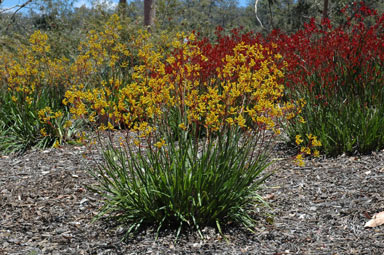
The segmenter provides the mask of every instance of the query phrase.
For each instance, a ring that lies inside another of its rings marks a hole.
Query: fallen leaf
[[[372,219],[367,222],[364,227],[374,227],[384,224],[384,211],[379,213],[378,213],[373,216]]]
[[[273,194],[268,194],[264,196],[261,198],[265,201],[269,200],[274,199],[275,195]]]

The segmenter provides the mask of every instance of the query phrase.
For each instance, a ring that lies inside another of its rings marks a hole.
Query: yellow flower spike
[[[319,157],[320,154],[318,150],[314,150],[313,153],[314,158],[315,157]]]
[[[194,33],[191,33],[188,38],[189,41],[195,41],[196,37]]]
[[[236,122],[238,125],[239,126],[243,128],[246,127],[246,121],[242,115],[238,115],[240,116],[235,117]]]
[[[276,135],[280,135],[281,134],[281,130],[279,129],[273,129],[273,131],[275,134]]]
[[[233,118],[230,117],[226,119],[226,122],[230,125],[232,126],[234,123],[234,122]]]
[[[308,155],[312,154],[311,153],[311,151],[309,147],[301,147],[301,150],[300,151],[305,154]]]
[[[107,128],[103,123],[99,125],[101,126],[98,127],[99,130],[103,131],[107,130]]]
[[[175,63],[176,59],[175,61],[175,58],[172,56],[168,57],[166,60],[170,65],[171,63],[171,65]]]
[[[58,148],[60,145],[59,141],[57,139],[53,145],[54,148]]]
[[[291,112],[286,115],[286,119],[289,120],[293,119],[296,115],[293,113]]]
[[[59,118],[63,116],[63,113],[60,111],[59,111],[55,113],[54,118]]]
[[[306,165],[304,163],[303,157],[303,154],[298,154],[295,158],[295,162],[298,166],[302,166]]]
[[[40,129],[40,131],[41,135],[45,137],[46,136],[48,135],[45,129],[46,128],[44,128]]]
[[[302,140],[301,135],[296,135],[295,140],[296,144],[299,145],[303,142],[303,138]]]
[[[236,107],[231,106],[229,110],[229,114],[233,115],[237,113],[236,112],[238,111],[238,108]]]
[[[322,145],[322,143],[316,139],[316,136],[315,139],[312,140],[312,146],[317,147],[321,147]]]
[[[162,140],[158,142],[153,145],[160,149],[161,148],[164,146],[166,146],[165,140],[164,139],[160,139]]]
[[[25,99],[25,100],[30,106],[32,103],[33,99],[31,97],[27,96]]]
[[[115,130],[114,126],[109,122],[108,123],[108,127],[107,125],[106,129],[111,130]]]
[[[67,120],[63,126],[64,128],[68,128],[72,126],[72,121],[68,120]]]
[[[305,124],[306,122],[302,116],[299,116],[299,120],[297,120],[301,123]]]
[[[96,139],[92,139],[89,143],[90,146],[96,145]]]
[[[185,124],[183,123],[181,123],[177,126],[180,126],[178,127],[184,130],[188,129],[187,128]]]
[[[93,112],[89,115],[88,120],[91,122],[96,122],[96,117],[95,119],[96,115],[96,112]]]
[[[140,140],[136,139],[133,140],[135,141],[133,141],[136,146],[139,146],[140,144]]]

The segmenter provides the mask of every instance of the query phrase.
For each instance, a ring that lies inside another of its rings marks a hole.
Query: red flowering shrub
[[[297,133],[311,133],[319,136],[323,145],[323,149],[327,154],[336,155],[344,152],[351,153],[359,152],[363,153],[384,147],[384,137],[380,131],[384,126],[383,120],[378,116],[384,112],[384,15],[380,16],[373,10],[368,9],[362,2],[342,11],[350,10],[350,14],[345,23],[336,27],[332,26],[330,21],[326,19],[319,25],[313,19],[301,30],[294,34],[288,35],[275,30],[267,39],[275,42],[278,46],[277,50],[283,55],[283,59],[288,63],[285,76],[285,82],[291,98],[306,98],[307,104],[302,114],[307,123],[295,122],[294,126],[290,126],[289,135],[293,141]]]

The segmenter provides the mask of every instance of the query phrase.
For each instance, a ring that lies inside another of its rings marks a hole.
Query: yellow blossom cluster
[[[45,107],[38,112],[38,116],[41,122],[46,123],[50,123],[51,120],[59,118],[63,116],[63,113],[60,111],[55,111],[57,112],[52,111],[51,107]]]
[[[105,24],[102,31],[91,30],[88,35],[86,41],[80,43],[78,49],[80,53],[76,58],[70,69],[72,74],[71,80],[71,84],[77,84],[81,83],[86,85],[97,86],[97,83],[108,82],[103,80],[102,76],[106,77],[107,76],[113,79],[118,79],[121,74],[121,70],[128,68],[130,66],[131,54],[128,43],[123,43],[120,34],[123,28],[117,15],[112,15],[110,19]]]
[[[40,129],[40,133],[46,141],[51,141],[54,146],[58,146],[64,140],[67,133],[65,129],[69,129],[72,123],[64,120],[64,115],[65,109],[62,109],[61,101],[67,88],[70,84],[72,75],[70,69],[70,61],[64,57],[59,58],[52,53],[47,34],[37,30],[30,37],[28,41],[25,45],[21,45],[13,52],[5,52],[0,55],[0,86],[2,90],[10,100],[9,102],[15,113],[21,115],[21,118],[28,116],[36,119],[30,121],[35,125],[38,120]]]
[[[85,118],[94,123],[102,130],[112,129],[121,126],[137,133],[139,138],[151,137],[169,118],[169,114],[174,110],[181,115],[177,125],[181,130],[188,131],[197,126],[205,129],[208,134],[234,127],[238,127],[246,131],[250,130],[259,131],[272,130],[276,135],[280,134],[279,120],[284,119],[291,119],[299,116],[299,121],[305,122],[299,115],[305,104],[304,100],[292,103],[282,101],[284,86],[280,83],[283,73],[274,62],[282,57],[278,54],[272,54],[270,50],[259,44],[249,44],[241,42],[233,48],[233,53],[221,58],[222,63],[216,70],[216,75],[207,79],[201,79],[202,63],[209,61],[198,44],[193,43],[196,39],[194,34],[179,33],[174,40],[167,45],[168,51],[151,43],[149,34],[145,31],[139,31],[137,36],[133,41],[127,42],[122,41],[119,35],[121,28],[118,17],[114,15],[105,27],[105,31],[91,31],[87,42],[82,43],[80,49],[83,53],[79,55],[72,66],[72,86],[66,91],[63,103],[70,106],[70,112],[77,118]],[[101,70],[109,70],[105,77],[94,80],[91,85],[89,77]],[[132,51],[136,51],[134,65],[124,65]],[[156,138],[153,144],[160,148],[166,143],[161,138]],[[309,152],[305,149],[300,155]]]
[[[179,33],[171,42],[164,33],[160,35],[161,46],[150,42],[151,35],[146,31],[138,31],[135,37],[127,40],[121,36],[123,28],[117,15],[112,15],[102,31],[90,30],[86,41],[81,43],[78,49],[79,53],[71,64],[67,58],[57,59],[51,53],[47,35],[39,31],[32,34],[28,46],[22,46],[16,54],[1,54],[0,59],[0,71],[1,83],[6,85],[12,101],[21,105],[37,105],[42,89],[53,88],[52,92],[59,91],[64,97],[62,101],[74,118],[88,119],[102,130],[112,130],[120,126],[137,133],[139,138],[152,137],[169,118],[171,113],[176,111],[180,116],[176,127],[187,132],[197,127],[205,129],[208,135],[235,127],[243,130],[261,132],[269,129],[276,134],[280,133],[279,121],[283,118],[289,120],[297,117],[300,122],[306,122],[299,114],[306,103],[303,99],[296,102],[282,102],[284,87],[280,82],[284,72],[274,63],[282,57],[259,44],[239,43],[222,58],[213,76],[203,80],[203,64],[211,61],[197,42],[195,34]],[[63,113],[45,105],[37,109],[39,121],[44,124],[39,132],[44,136],[48,136],[55,120],[62,118]],[[322,146],[315,136],[308,135],[310,144],[302,149],[297,157],[298,163],[302,162],[303,155],[313,154],[317,156],[319,151],[310,149]],[[163,138],[156,138],[152,144],[159,148],[167,144]],[[68,128],[72,125],[72,121],[66,121],[63,127]],[[303,143],[303,139],[298,136],[295,141],[299,145]]]
[[[164,103],[171,104],[169,81],[166,77],[163,59],[162,50],[154,50],[155,46],[148,41],[150,35],[145,31],[139,31],[137,37],[132,41],[123,41],[120,37],[121,24],[117,15],[113,15],[105,26],[103,31],[91,31],[88,37],[88,41],[83,43],[80,47],[81,53],[72,66],[72,86],[66,91],[63,103],[71,106],[70,111],[76,118],[85,118],[94,123],[102,130],[111,129],[120,126],[138,132],[141,137],[147,136],[156,130],[151,120],[162,114]],[[130,62],[131,50],[135,51],[136,58],[134,66]],[[106,74],[100,76],[100,70],[109,70]],[[156,73],[156,78],[152,76]]]
[[[263,47],[257,44],[249,45],[242,42],[233,49],[234,55],[228,55],[222,59],[223,63],[222,68],[217,68],[217,77],[201,83],[197,78],[202,67],[198,63],[192,64],[188,60],[194,57],[200,57],[201,61],[206,61],[206,57],[201,52],[197,45],[176,43],[174,45],[182,47],[184,60],[176,62],[181,66],[176,67],[171,75],[172,87],[174,91],[176,105],[181,109],[187,109],[186,115],[187,123],[182,127],[196,123],[203,125],[209,131],[214,132],[230,126],[236,125],[244,129],[269,129],[279,133],[276,123],[276,119],[283,116],[285,110],[277,104],[282,96],[284,87],[277,81],[283,74],[274,64],[272,57],[263,56]],[[257,61],[261,63],[259,69],[254,70]],[[189,43],[195,39],[193,34],[188,39]],[[169,64],[175,61],[171,58],[167,58]]]
[[[319,154],[318,148],[322,146],[322,144],[318,139],[317,137],[311,134],[307,134],[306,137],[308,141],[308,145],[302,146],[304,139],[301,135],[296,135],[295,139],[296,145],[301,146],[300,153],[295,157],[295,161],[299,166],[303,166],[304,164],[304,156],[307,155],[311,155],[315,157],[318,157],[320,153]]]
[[[72,86],[66,93],[66,97],[63,102],[71,105],[71,113],[80,118],[88,118],[91,122],[95,122],[103,129],[112,129],[120,124],[138,133],[140,137],[151,136],[161,121],[167,118],[171,108],[176,109],[182,116],[183,123],[179,123],[179,127],[184,130],[188,130],[191,125],[199,125],[203,127],[209,132],[215,132],[235,125],[247,130],[272,130],[279,134],[277,119],[283,117],[288,106],[280,106],[280,100],[283,94],[284,87],[278,81],[283,75],[282,71],[278,69],[273,61],[280,56],[263,56],[264,49],[262,45],[240,43],[233,50],[234,54],[225,56],[222,67],[217,69],[217,78],[213,78],[208,81],[202,81],[198,79],[202,68],[198,61],[191,61],[196,58],[202,61],[208,61],[207,57],[203,55],[199,46],[191,43],[196,39],[194,34],[187,36],[181,32],[169,46],[183,53],[179,54],[168,54],[147,41],[149,34],[143,31],[133,44],[140,45],[137,55],[139,59],[138,64],[134,66],[130,82],[114,79],[107,81],[101,80],[97,88],[88,88],[82,83]],[[92,66],[111,58],[114,53],[110,48],[115,47],[113,41],[118,38],[110,33],[96,33],[92,32],[87,43],[89,50],[84,56],[80,56],[82,62],[86,60],[92,62]],[[171,72],[165,70],[168,65],[173,65]],[[160,140],[155,144],[159,146],[165,143]],[[123,44],[119,49],[128,49]],[[110,40],[103,39],[107,34]],[[255,69],[256,62],[261,66]]]
[[[68,59],[64,58],[60,59],[56,59],[50,55],[50,48],[47,35],[39,31],[37,31],[30,36],[29,45],[20,47],[20,50],[13,54],[4,54],[0,56],[2,64],[0,66],[0,72],[3,84],[6,84],[8,92],[12,94],[12,101],[24,104],[31,105],[39,100],[39,96],[42,89],[50,88],[53,90],[60,90],[65,88],[70,73],[67,71]]]

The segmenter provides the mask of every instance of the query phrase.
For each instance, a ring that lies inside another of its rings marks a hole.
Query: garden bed
[[[65,146],[60,148],[41,151],[31,151],[21,156],[0,156],[0,254],[243,254],[384,254],[384,225],[369,230],[363,226],[373,214],[384,210],[384,151],[365,156],[322,158],[307,162],[305,167],[298,167],[291,163],[284,149],[275,152],[276,161],[273,168],[278,170],[266,183],[260,194],[270,203],[271,208],[265,208],[256,218],[260,219],[257,231],[253,234],[237,226],[228,226],[224,231],[228,243],[214,229],[206,228],[202,230],[207,240],[201,240],[196,233],[184,233],[175,244],[173,231],[163,231],[156,242],[154,230],[148,229],[122,243],[123,230],[104,220],[91,222],[101,204],[100,198],[88,191],[85,186],[91,184],[93,180],[87,176],[87,169],[95,166],[95,160],[101,160],[97,153],[86,151],[84,147]],[[265,213],[273,214],[273,221]]]

